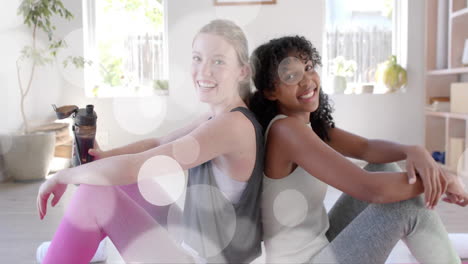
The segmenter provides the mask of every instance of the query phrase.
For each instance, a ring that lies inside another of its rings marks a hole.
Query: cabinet
[[[452,83],[459,82],[468,82],[468,65],[462,65],[462,58],[465,42],[468,37],[468,11],[467,0],[432,0],[426,0],[426,37],[425,41],[426,61],[425,82],[424,86],[425,92],[425,104],[429,105],[432,97],[450,97],[450,88]],[[468,177],[468,114],[450,112],[449,110],[441,111],[430,110],[428,106],[425,110],[425,142],[427,149],[431,152],[436,151],[445,152],[445,164],[442,168],[450,173],[457,173]],[[446,56],[441,68],[440,54]],[[463,158],[459,153],[464,150],[466,154]],[[468,98],[463,98],[468,105]],[[461,163],[453,161],[461,159]],[[445,17],[446,21],[440,21]],[[445,35],[440,32],[446,31]]]

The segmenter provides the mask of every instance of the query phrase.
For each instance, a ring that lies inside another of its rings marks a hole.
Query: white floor
[[[30,183],[9,183],[0,184],[0,263],[10,264],[26,264],[35,263],[35,251],[38,245],[43,241],[51,239],[59,223],[64,211],[66,205],[71,195],[76,187],[71,185],[65,194],[62,201],[54,208],[48,211],[47,217],[42,221],[39,220],[36,210],[35,201],[40,182]],[[462,208],[451,205],[442,202],[437,209],[448,231],[454,233],[468,233],[468,208]],[[410,255],[403,244],[397,246],[389,259],[387,263],[416,263]],[[109,257],[105,263],[119,264],[124,262],[110,242],[108,248]],[[325,204],[327,208],[331,207],[340,194],[338,190],[330,188],[325,200]],[[255,263],[264,263],[263,258],[259,258]],[[465,249],[464,254],[468,254],[468,249]]]

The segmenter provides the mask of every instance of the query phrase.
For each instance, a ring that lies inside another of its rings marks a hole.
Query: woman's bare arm
[[[386,163],[403,160],[406,160],[406,169],[409,178],[408,182],[413,184],[416,180],[418,174],[423,183],[426,202],[431,204],[436,205],[439,200],[446,190],[448,181],[440,166],[436,163],[427,150],[420,146],[412,145],[405,145],[383,140],[367,139],[338,128],[330,128],[329,133],[330,139],[327,143],[334,149],[345,156],[362,160],[372,163]]]
[[[406,145],[404,145],[388,141],[380,140],[372,140],[359,136],[338,128],[331,128],[329,131],[330,140],[326,143],[344,156],[367,161],[370,163],[389,163],[406,159]]]
[[[89,163],[76,168],[61,171],[57,175],[58,182],[64,184],[75,184],[112,185],[121,185],[135,183],[137,180],[139,170],[144,163],[146,161],[152,157],[163,155],[174,159],[181,165],[182,169],[188,169],[197,166],[218,156],[231,152],[242,151],[243,144],[239,144],[249,135],[245,133],[254,126],[242,113],[236,112],[229,112],[215,119],[205,122],[188,134],[174,141],[140,153],[115,156]],[[199,146],[199,155],[189,163],[185,163],[173,154],[173,149],[174,143],[183,148],[187,147],[190,148],[195,139]]]
[[[188,134],[199,126],[209,118],[209,113],[205,113],[191,122],[187,125],[181,128],[177,129],[166,135],[158,138],[151,138],[142,140],[120,147],[105,151],[101,151],[101,154],[99,155],[99,159],[115,156],[129,154],[134,154],[146,151],[154,148],[174,141]],[[91,151],[92,156],[93,155],[93,151]]]
[[[322,141],[308,126],[293,118],[286,118],[277,121],[273,124],[270,130],[268,140],[268,146],[274,143],[278,151],[295,163],[303,168],[313,176],[330,185],[358,199],[374,203],[385,203],[406,200],[421,194],[423,190],[423,186],[420,180],[411,185],[407,183],[407,173],[367,172],[355,165]]]

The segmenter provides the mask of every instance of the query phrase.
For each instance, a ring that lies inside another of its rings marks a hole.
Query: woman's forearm
[[[137,179],[138,172],[143,162],[139,159],[133,158],[134,154],[127,154],[107,158],[99,160],[73,168],[63,170],[57,173],[56,177],[59,183],[66,184],[79,184],[102,185],[106,186],[121,185],[125,185],[135,183]]]
[[[390,172],[372,172],[370,177],[368,180],[372,181],[373,186],[369,188],[375,189],[373,197],[371,202],[376,203],[387,203],[396,202],[413,198],[419,195],[424,192],[424,188],[419,176],[415,184],[408,184],[407,181],[408,176],[405,172],[400,173]]]
[[[154,138],[149,138],[151,139],[146,139],[120,147],[116,148],[106,151],[107,157],[122,155],[129,154],[134,154],[146,151],[148,150],[159,146],[159,140]]]
[[[367,148],[363,155],[363,160],[364,160],[370,163],[387,163],[404,160],[406,159],[407,155],[408,148],[411,148],[412,146],[405,145],[383,140],[368,140]]]

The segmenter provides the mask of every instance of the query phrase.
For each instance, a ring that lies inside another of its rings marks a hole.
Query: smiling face
[[[204,33],[200,33],[196,37],[193,43],[192,50],[192,76],[193,82],[200,100],[207,103],[215,105],[224,104],[229,104],[230,101],[239,96],[239,82],[245,79],[248,75],[248,69],[240,64],[236,51],[231,44],[222,37],[214,34]]]
[[[292,54],[292,56],[288,57],[281,61],[278,67],[278,77],[275,82],[273,91],[266,91],[266,95],[269,100],[277,101],[278,109],[280,113],[290,116],[308,114],[317,110],[319,106],[320,78],[311,60],[310,60],[304,56],[299,56],[296,54]]]

